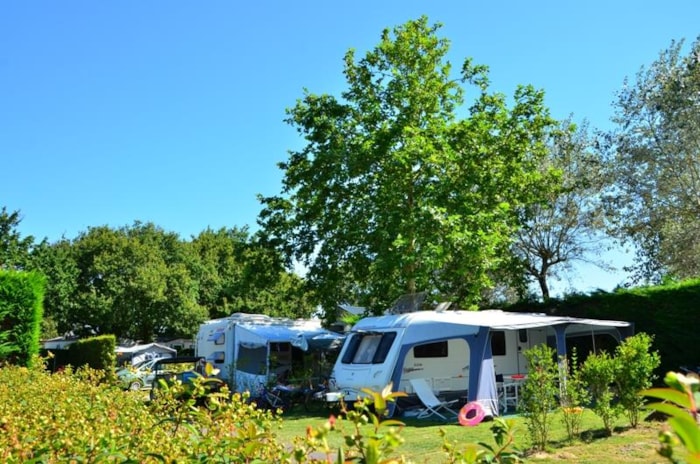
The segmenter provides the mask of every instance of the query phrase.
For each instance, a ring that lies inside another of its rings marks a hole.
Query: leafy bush
[[[574,348],[570,361],[565,358],[560,358],[560,405],[562,412],[562,421],[565,426],[569,440],[572,440],[579,435],[583,410],[583,406],[589,401],[589,394],[583,381],[576,350]]]
[[[39,352],[39,343],[45,287],[45,279],[37,273],[0,270],[0,360],[6,360],[13,364],[28,365]]]
[[[616,348],[615,355],[616,364],[615,381],[620,404],[628,418],[632,427],[637,427],[641,410],[643,405],[643,398],[638,394],[643,390],[652,386],[653,373],[660,363],[659,353],[651,351],[652,337],[645,333],[641,333],[626,339]]]
[[[496,446],[495,447],[485,443],[469,444],[462,450],[458,450],[456,444],[444,440],[445,432],[441,429],[443,437],[443,449],[448,453],[448,462],[451,464],[477,464],[496,463],[511,464],[518,463],[522,461],[514,446],[514,439],[515,421],[511,419],[496,418],[491,428],[494,438]]]
[[[298,447],[295,456],[299,462],[304,462],[303,457],[314,450],[322,450],[324,454],[323,462],[331,462],[332,454],[327,441],[328,434],[332,431],[344,434],[344,445],[339,448],[336,453],[336,462],[341,463],[356,461],[363,464],[395,464],[407,462],[403,456],[393,457],[397,449],[403,442],[400,433],[403,423],[396,420],[382,420],[388,410],[387,405],[398,397],[406,395],[402,392],[392,392],[392,384],[388,384],[380,393],[366,389],[362,390],[367,396],[355,402],[352,409],[348,409],[345,403],[341,403],[341,409],[345,418],[339,418],[331,417],[329,421],[320,428],[307,430],[307,436],[305,442],[306,447]],[[344,428],[345,423],[351,423],[351,430],[346,432]],[[371,424],[369,431],[364,426]]]
[[[116,364],[116,338],[112,335],[102,335],[78,340],[69,347],[69,352],[71,360],[71,364],[75,367],[88,366],[93,369],[103,370],[110,373],[114,371]]]
[[[614,404],[615,394],[613,388],[615,380],[616,370],[616,360],[606,352],[602,352],[589,355],[581,369],[582,378],[588,387],[591,395],[592,405],[593,411],[602,419],[606,433],[612,435],[614,421],[620,413],[619,408]]]
[[[207,408],[194,407],[195,398],[183,402],[176,399],[177,387],[151,404],[146,403],[140,392],[124,392],[101,382],[102,372],[83,367],[78,375],[69,368],[60,373],[49,374],[40,370],[17,367],[0,368],[0,463],[44,462],[130,462],[134,463],[175,462],[278,462],[292,462],[292,450],[277,442],[273,431],[277,421],[271,414],[257,410],[240,395],[229,395],[225,392],[211,398]]]
[[[558,377],[558,370],[555,353],[553,349],[543,344],[535,346],[523,352],[528,364],[528,375],[522,387],[519,408],[525,419],[533,445],[536,449],[545,449],[548,439],[548,435],[551,423],[551,414],[557,406],[556,398],[558,393],[557,385]]]

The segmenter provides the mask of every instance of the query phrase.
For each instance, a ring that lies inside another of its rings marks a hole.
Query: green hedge
[[[43,316],[43,302],[45,290],[45,279],[42,275],[31,272],[6,271],[0,270],[0,343],[4,349],[0,351],[2,360],[15,364],[26,366],[30,364],[32,360],[39,353],[41,321]]]
[[[69,346],[70,364],[77,368],[86,365],[94,369],[102,370],[106,372],[113,372],[116,365],[116,339],[114,335],[102,335],[79,340]]]
[[[533,311],[568,316],[629,321],[635,323],[635,332],[645,332],[654,336],[653,348],[657,350],[661,357],[661,364],[656,373],[662,377],[667,371],[677,371],[680,366],[700,366],[700,351],[696,347],[699,341],[700,317],[700,278],[661,286],[622,289],[610,293],[601,291],[590,295],[574,295],[562,300],[552,300],[547,303],[520,303],[506,309],[516,311]]]

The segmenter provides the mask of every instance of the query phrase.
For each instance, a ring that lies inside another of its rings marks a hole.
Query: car
[[[155,376],[153,369],[154,366],[157,361],[163,358],[154,358],[152,359],[143,361],[139,363],[119,369],[116,373],[117,379],[120,385],[125,389],[136,391],[152,387]]]
[[[186,399],[191,396],[193,382],[195,378],[201,377],[205,380],[202,381],[207,393],[218,392],[223,385],[223,381],[216,377],[218,370],[213,368],[211,364],[207,363],[204,357],[190,356],[182,356],[171,358],[163,358],[156,360],[152,366],[153,376],[150,396],[153,401],[158,395],[158,390],[165,386],[169,386],[179,382],[186,387],[181,398]]]

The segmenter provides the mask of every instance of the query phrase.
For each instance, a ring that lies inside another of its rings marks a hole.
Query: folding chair
[[[436,415],[444,420],[448,420],[440,411],[448,412],[456,416],[458,413],[448,407],[459,400],[443,401],[437,398],[432,390],[432,389],[425,379],[411,379],[410,382],[414,391],[425,407],[416,418],[421,419]]]

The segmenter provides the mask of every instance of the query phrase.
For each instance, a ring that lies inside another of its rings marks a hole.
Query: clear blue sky
[[[74,238],[91,226],[125,227],[137,220],[154,223],[187,239],[207,228],[254,226],[259,207],[255,194],[279,194],[281,175],[275,164],[285,159],[288,149],[302,146],[297,133],[283,122],[285,112],[307,87],[311,92],[339,94],[344,88],[342,57],[350,47],[362,53],[378,43],[381,30],[424,15],[444,25],[441,34],[452,41],[450,59],[457,70],[466,56],[491,68],[492,89],[511,96],[516,84],[531,84],[546,91],[546,102],[556,118],[588,119],[593,127],[608,129],[614,95],[626,76],[633,77],[640,67],[651,63],[675,38],[692,42],[699,35],[700,1],[668,1],[439,1],[382,0],[345,2],[321,1],[89,1],[9,0],[0,4],[0,205],[22,213],[21,233],[40,239]],[[619,282],[618,276],[584,270],[570,285],[585,291],[595,287],[608,288]]]

